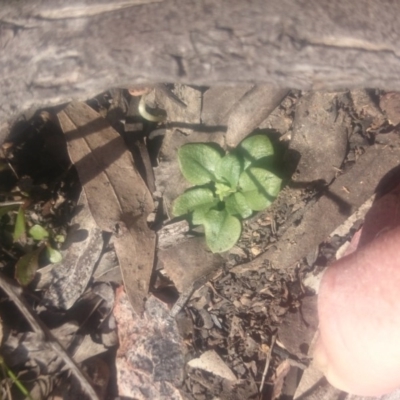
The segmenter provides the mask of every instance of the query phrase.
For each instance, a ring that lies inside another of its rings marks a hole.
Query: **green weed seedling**
[[[62,259],[62,255],[57,249],[57,243],[62,243],[64,239],[63,235],[58,235],[38,224],[33,225],[28,231],[24,207],[20,205],[17,211],[18,203],[14,204],[3,206],[0,203],[0,219],[7,214],[16,212],[13,225],[12,242],[22,248],[26,253],[17,260],[15,272],[15,276],[22,286],[30,283],[39,267],[39,259],[43,251],[46,251],[47,259],[52,263],[59,263]],[[7,225],[0,225],[0,232],[6,238],[8,234],[8,229]]]
[[[10,378],[11,382],[11,383],[16,385],[16,386],[19,390],[26,398],[30,400],[34,400],[31,396],[29,392],[25,387],[23,384],[14,373],[6,364],[3,357],[0,354],[0,368],[2,372],[4,379]],[[9,393],[9,398],[11,398],[11,393]]]
[[[172,212],[174,216],[187,216],[194,225],[203,225],[207,245],[213,253],[226,251],[233,247],[240,237],[242,228],[241,220],[250,217],[254,211],[261,211],[268,207],[275,199],[281,188],[282,180],[269,170],[273,167],[274,149],[268,137],[263,134],[257,134],[249,137],[242,141],[234,151],[225,154],[223,150],[214,144],[196,143],[183,145],[178,151],[178,159],[182,175],[194,186],[178,197],[173,203]]]
[[[40,225],[36,224],[31,227],[28,232],[29,236],[38,243],[39,247],[36,249],[31,251],[24,255],[17,261],[15,275],[20,284],[24,286],[29,284],[32,280],[39,266],[39,258],[41,253],[45,250],[47,253],[48,260],[52,263],[57,263],[63,260],[60,252],[52,246],[50,241],[51,233]],[[54,237],[52,241],[56,241]]]

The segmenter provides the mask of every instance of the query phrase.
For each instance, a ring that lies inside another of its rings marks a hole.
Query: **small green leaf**
[[[40,248],[36,250],[26,254],[19,259],[16,264],[15,276],[17,280],[22,286],[26,286],[32,281],[39,266],[39,256],[43,248],[44,247],[40,247]]]
[[[240,161],[236,155],[232,154],[228,154],[222,157],[216,167],[215,174],[216,179],[221,182],[227,184],[234,189],[237,187],[238,182],[241,171],[241,165]]]
[[[238,192],[233,194],[225,199],[225,204],[227,212],[232,215],[240,215],[242,219],[243,218],[247,218],[251,216],[252,214],[252,210],[250,206],[248,204],[245,197],[242,193]]]
[[[192,218],[192,223],[195,225],[202,225],[204,222],[206,214],[210,211],[211,207],[207,206],[202,206],[197,208],[193,211]]]
[[[46,239],[49,237],[49,232],[41,226],[37,224],[33,226],[32,226],[29,231],[29,234],[33,239],[38,241]]]
[[[203,223],[205,230],[206,242],[208,246],[213,253],[226,251],[232,248],[239,239],[241,232],[241,223],[239,219],[229,214],[226,210],[220,211],[214,210],[210,210],[205,216]]]
[[[245,198],[247,203],[252,210],[261,211],[270,205],[275,199],[281,188],[282,180],[272,173],[262,168],[249,168],[241,174],[239,181],[239,186]]]
[[[58,234],[60,235],[56,235],[54,238],[54,241],[58,243],[64,243],[65,241],[65,236],[61,234]]]
[[[221,152],[212,146],[200,143],[196,143],[192,144],[187,144],[182,146],[178,151],[178,159],[181,171],[184,177],[191,183],[195,185],[200,185],[205,184],[215,179],[214,173],[217,165],[222,157]]]
[[[254,135],[247,138],[240,143],[238,148],[240,153],[243,157],[245,162],[245,169],[250,165],[259,160],[263,158],[269,157],[273,156],[274,152],[273,146],[269,139],[266,135]]]
[[[210,189],[202,188],[194,188],[190,189],[177,198],[173,203],[172,208],[172,212],[174,216],[179,216],[187,214],[193,211],[197,208],[204,207],[208,207],[207,211],[216,204],[217,200],[213,193]]]
[[[52,247],[51,246],[51,245],[47,243],[46,245],[46,249],[48,257],[50,262],[54,264],[62,261],[62,256],[60,252]]]
[[[220,200],[221,201],[223,201],[225,197],[229,196],[230,194],[235,192],[236,190],[225,184],[221,183],[216,183],[215,186],[216,190],[215,191],[216,194]]]
[[[25,233],[26,235],[26,226],[24,209],[21,206],[18,211],[14,228],[14,232],[13,237],[14,242],[18,241]]]

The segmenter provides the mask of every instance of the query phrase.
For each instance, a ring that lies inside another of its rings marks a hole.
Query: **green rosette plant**
[[[195,143],[183,145],[178,151],[178,159],[182,175],[194,186],[186,191],[173,202],[172,212],[175,217],[184,216],[191,217],[191,222],[195,225],[203,225],[207,245],[213,253],[226,251],[233,247],[240,237],[242,228],[241,220],[250,217],[254,211],[261,211],[271,205],[281,189],[282,180],[270,170],[273,163],[274,149],[268,137],[262,134],[258,134],[249,137],[242,141],[234,151],[227,153],[213,144]]]

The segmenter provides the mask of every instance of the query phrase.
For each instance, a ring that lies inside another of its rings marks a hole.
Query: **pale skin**
[[[398,210],[400,204],[399,187],[376,202],[367,215],[358,249],[330,266],[322,279],[318,302],[318,311],[320,323],[319,331],[320,335],[314,353],[314,362],[324,373],[332,385],[352,394],[368,396],[380,396],[400,388],[400,223]]]

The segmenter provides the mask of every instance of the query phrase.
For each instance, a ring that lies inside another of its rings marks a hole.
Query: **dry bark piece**
[[[400,92],[388,92],[380,97],[380,104],[379,102],[380,107],[385,113],[390,123],[395,126],[400,123]]]
[[[202,123],[208,126],[223,126],[227,125],[230,111],[243,96],[254,86],[250,84],[245,85],[229,86],[215,86],[208,89],[203,95],[201,118]]]
[[[228,130],[226,136],[227,146],[231,148],[235,147],[249,134],[263,123],[279,105],[290,90],[283,88],[284,89],[271,85],[264,84],[255,86],[251,89],[235,104],[231,110],[228,121]]]
[[[301,311],[296,309],[296,312],[289,312],[285,315],[281,324],[278,329],[278,337],[280,341],[289,352],[301,359],[307,355],[309,345],[318,327],[317,306],[317,296],[307,296],[301,300]]]
[[[186,220],[182,220],[177,222],[163,226],[157,233],[158,240],[157,244],[159,249],[166,249],[169,247],[177,245],[178,243],[186,241],[188,238],[187,234],[189,230],[189,224]]]
[[[281,396],[283,387],[285,380],[285,379],[289,372],[291,367],[290,362],[286,359],[280,363],[276,369],[275,374],[273,385],[274,387],[273,386],[272,400],[276,400]]]
[[[262,123],[275,108],[279,106],[284,97],[288,94],[289,90],[272,85],[263,84],[250,89],[231,110],[228,120],[228,129],[226,135],[226,143],[229,148],[234,148],[247,136]]]
[[[123,284],[121,272],[117,256],[114,250],[112,250],[107,252],[103,252],[95,270],[93,274],[94,280],[98,282],[114,282],[119,285]]]
[[[174,283],[178,291],[182,293],[193,285],[198,280],[204,276],[208,275],[217,270],[224,264],[224,259],[220,254],[212,253],[207,247],[204,238],[198,237],[196,238],[187,238],[186,240],[168,248],[159,250],[158,255],[159,265],[163,267],[166,273]]]
[[[370,129],[375,129],[379,127],[385,123],[385,118],[382,112],[372,98],[368,90],[362,89],[357,89],[350,92],[354,108],[358,116],[365,125],[367,130]]]
[[[351,127],[351,121],[347,114],[342,109],[338,109],[338,99],[341,94],[333,93],[311,92],[303,96],[297,103],[293,127],[292,139],[289,148],[289,152],[292,156],[293,161],[298,161],[296,173],[293,178],[295,181],[306,182],[321,180],[328,184],[333,180],[342,164],[347,151],[348,137]]]
[[[280,133],[282,135],[281,138],[282,140],[287,137],[289,137],[289,131],[292,126],[293,121],[292,112],[287,108],[285,108],[286,103],[291,103],[294,101],[287,96],[277,108],[260,124],[258,128],[262,130],[267,129],[273,130]]]
[[[80,363],[86,360],[103,353],[109,350],[103,345],[105,344],[94,342],[90,335],[85,335],[79,346],[75,352],[73,358],[76,362]]]
[[[88,200],[90,210],[99,228],[105,231],[115,233],[114,245],[120,265],[126,289],[133,306],[137,312],[142,312],[144,299],[148,292],[148,288],[153,267],[155,243],[155,234],[147,227],[147,217],[154,209],[153,201],[148,189],[134,165],[132,158],[127,150],[122,138],[100,115],[84,103],[73,102],[58,114],[59,121],[66,136],[69,154],[78,171],[83,188]]]

